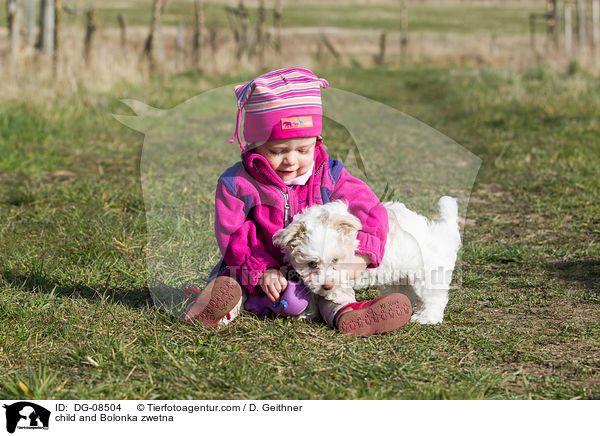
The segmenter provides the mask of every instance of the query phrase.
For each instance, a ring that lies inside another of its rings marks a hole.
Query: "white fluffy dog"
[[[358,243],[356,236],[361,227],[360,221],[348,211],[347,205],[340,200],[322,205],[315,205],[294,216],[292,223],[274,235],[274,243],[281,247],[292,265],[312,292],[335,302],[345,302],[354,297],[354,290],[369,287],[378,287],[382,295],[400,291],[409,297],[414,307],[412,320],[424,324],[441,323],[447,302],[450,283],[461,243],[458,222],[458,209],[456,199],[444,195],[438,202],[440,217],[437,221],[432,221],[406,208],[404,204],[396,202],[384,202],[389,218],[389,229],[384,256],[380,267],[365,270],[357,281],[349,281],[348,268]]]

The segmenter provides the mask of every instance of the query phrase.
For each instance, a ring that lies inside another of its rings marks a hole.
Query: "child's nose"
[[[286,165],[291,166],[295,164],[295,159],[293,155],[291,154],[285,154],[283,158],[283,163]]]

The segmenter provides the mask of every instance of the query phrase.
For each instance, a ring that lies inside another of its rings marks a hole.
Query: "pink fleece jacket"
[[[315,163],[311,177],[305,185],[286,185],[272,169],[264,157],[256,153],[246,151],[242,152],[242,160],[226,170],[218,180],[215,199],[215,235],[224,260],[230,271],[250,293],[257,294],[263,292],[258,283],[259,279],[266,269],[284,266],[283,252],[271,242],[274,233],[288,225],[296,213],[313,204],[322,204],[339,199],[347,200],[350,211],[363,223],[358,235],[359,243],[357,253],[367,255],[371,258],[370,268],[379,266],[383,257],[388,229],[388,213],[377,197],[363,181],[350,175],[340,162],[329,157],[322,145],[322,138],[318,137],[315,151]]]

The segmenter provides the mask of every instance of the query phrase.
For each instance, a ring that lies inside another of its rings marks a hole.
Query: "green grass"
[[[383,102],[417,118],[456,140],[484,160],[469,205],[462,252],[462,286],[452,293],[445,322],[439,326],[410,325],[394,333],[366,338],[347,338],[321,324],[290,319],[264,318],[246,314],[219,332],[183,324],[155,307],[148,291],[144,246],[148,240],[139,171],[143,136],[117,123],[111,113],[131,114],[118,98],[137,98],[157,107],[171,107],[197,94],[201,89],[242,82],[246,76],[205,79],[189,73],[155,80],[145,86],[123,87],[110,94],[77,95],[37,104],[17,101],[3,102],[0,117],[0,362],[0,398],[67,398],[346,399],[482,398],[491,399],[552,398],[600,398],[600,321],[599,183],[600,163],[600,87],[597,80],[582,73],[571,75],[541,69],[522,73],[501,69],[438,68],[428,69],[319,71],[332,85]],[[217,256],[210,228],[204,228],[197,260],[204,271]],[[400,189],[395,198],[409,201]],[[202,201],[212,192],[196,193]],[[203,227],[210,218],[196,217]]]

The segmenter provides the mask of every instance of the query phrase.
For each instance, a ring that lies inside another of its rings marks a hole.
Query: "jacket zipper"
[[[325,161],[323,161],[319,167],[314,173],[315,176],[320,170],[321,170],[325,163]]]
[[[284,223],[284,228],[285,226],[286,228],[289,223],[290,216],[290,212],[289,195],[285,193],[282,191],[285,201]]]
[[[284,214],[284,227],[288,226],[290,219],[290,215],[291,209],[289,199],[289,194],[287,193],[277,185],[273,185],[281,192],[284,198],[285,203]],[[254,169],[258,172],[264,177],[268,179],[268,177],[255,165],[253,165]],[[319,167],[314,173],[315,176],[323,167],[326,161],[323,161]]]
[[[274,184],[273,184],[281,193],[283,195],[285,203],[284,214],[284,228],[285,226],[286,228],[289,223],[290,217],[290,211],[289,194],[286,193],[283,189],[278,186]],[[254,169],[258,172],[264,177],[268,179],[268,177],[255,165],[254,164]]]

